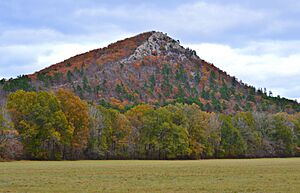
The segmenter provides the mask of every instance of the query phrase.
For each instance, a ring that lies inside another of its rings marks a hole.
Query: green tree
[[[145,147],[145,151],[147,158],[165,159],[169,159],[182,158],[188,156],[190,152],[189,145],[188,137],[188,133],[187,129],[173,122],[172,113],[164,107],[158,108],[160,109],[150,111],[145,114],[142,119],[143,125],[141,136],[141,142]]]
[[[143,121],[143,117],[149,112],[154,110],[154,108],[150,105],[146,104],[142,104],[134,107],[129,110],[125,113],[125,115],[129,121],[131,126],[131,131],[129,148],[129,152],[133,158],[145,158],[145,148],[143,144],[141,142],[141,137],[140,137],[143,132],[144,123]]]
[[[262,142],[262,134],[257,131],[256,128],[255,121],[253,116],[252,113],[248,112],[239,112],[234,116],[233,121],[233,125],[237,128],[238,128],[245,142],[246,146],[246,156],[253,157],[258,156]]]
[[[41,92],[32,92],[18,91],[9,95],[7,107],[12,117],[12,120],[22,139],[28,158],[37,159],[63,159],[63,147],[69,143],[71,133],[73,131],[66,118],[56,97],[53,93]]]
[[[150,84],[150,88],[153,93],[156,83],[155,75],[153,74],[152,74],[149,79]]]
[[[85,75],[83,78],[83,90],[87,91],[87,92],[91,93],[91,91],[92,91],[87,78]]]
[[[203,156],[209,152],[207,152],[208,140],[207,142],[208,137],[207,133],[209,122],[209,113],[208,113],[201,111],[199,106],[195,104],[191,104],[193,105],[177,105],[180,109],[184,116],[185,117],[181,120],[185,120],[186,124],[185,128],[187,128],[189,136],[189,145],[191,150],[191,154],[190,156],[195,159],[200,159],[198,158],[205,157]]]
[[[226,99],[224,100],[229,100],[230,98],[230,91],[226,84],[223,82],[223,85],[220,89],[221,98]]]
[[[72,82],[72,79],[73,75],[71,71],[69,70],[68,69],[67,76],[67,80],[68,82]]]
[[[35,90],[31,83],[31,79],[27,76],[25,75],[21,75],[23,76],[18,76],[17,78],[13,79],[12,78],[7,81],[4,82],[3,86],[3,90],[9,92],[13,92],[18,90],[31,91]]]
[[[277,155],[282,156],[289,156],[293,155],[293,151],[296,145],[294,142],[295,139],[292,131],[291,124],[288,119],[288,115],[285,113],[278,113],[273,116],[274,123],[273,121],[274,127],[273,131],[272,129],[271,137],[274,142],[275,142]]]
[[[221,128],[221,138],[220,151],[218,156],[221,157],[239,157],[244,155],[245,151],[246,148],[245,143],[241,135],[239,130],[233,126],[232,122],[232,118],[230,116],[221,114],[220,117],[221,123],[222,121]]]

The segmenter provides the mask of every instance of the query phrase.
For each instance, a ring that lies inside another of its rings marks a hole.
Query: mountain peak
[[[135,59],[140,59],[148,55],[160,55],[165,51],[170,51],[174,49],[182,49],[178,42],[169,37],[165,34],[161,32],[154,32],[145,42],[138,47],[137,48],[132,56],[133,57],[137,58]]]
[[[225,72],[199,58],[195,51],[182,47],[179,42],[173,39],[163,32],[150,31],[113,43],[104,48],[96,49],[73,57],[44,69],[30,76],[30,85],[37,90],[49,90],[61,88],[66,88],[72,90],[82,98],[92,102],[115,106],[123,108],[140,103],[146,103],[160,105],[177,102],[197,103],[203,110],[210,111],[217,111],[229,113],[248,110],[276,112],[282,111],[293,112],[300,110],[299,104],[293,100],[284,99],[274,99],[261,90],[257,90],[253,87],[237,81],[236,77],[231,77]],[[13,91],[17,88],[10,88],[10,86],[6,86],[7,90]],[[281,100],[281,104],[277,101]]]
[[[107,47],[95,49],[72,57],[61,62],[52,65],[33,74],[29,75],[30,78],[35,79],[38,77],[36,76],[41,74],[45,75],[50,74],[48,75],[53,75],[56,73],[66,73],[71,70],[79,69],[83,67],[89,67],[87,66],[93,63],[97,63],[99,65],[104,64],[113,60],[119,60],[132,54],[133,54],[134,50],[143,43],[148,41],[149,37],[156,33],[160,33],[162,32],[148,31],[150,32],[145,32],[129,38],[124,39],[108,45]]]
[[[53,75],[56,73],[67,73],[68,71],[78,69],[83,67],[87,68],[91,64],[95,63],[99,65],[115,61],[123,60],[125,62],[140,60],[146,56],[154,56],[165,55],[163,56],[179,55],[181,59],[185,59],[186,55],[193,56],[199,59],[194,51],[185,48],[181,46],[178,40],[177,41],[168,36],[166,33],[155,31],[148,31],[129,38],[124,39],[108,45],[107,47],[95,49],[85,53],[77,55],[63,61],[50,66],[44,69],[28,76],[35,80],[39,74],[48,75],[46,74]]]

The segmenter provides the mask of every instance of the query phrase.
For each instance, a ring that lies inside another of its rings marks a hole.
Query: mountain
[[[181,46],[179,42],[160,32],[151,31],[129,38],[114,43],[105,48],[97,49],[75,56],[30,75],[21,76],[15,79],[5,80],[0,80],[0,86],[1,92],[4,96],[8,93],[19,89],[28,90],[56,90],[59,88],[65,88],[73,90],[79,96],[84,99],[94,103],[99,103],[105,106],[111,106],[123,110],[140,103],[147,103],[159,106],[175,102],[194,103],[198,104],[203,110],[229,113],[233,113],[239,111],[265,111],[273,113],[283,111],[290,113],[300,112],[300,104],[295,101],[279,97],[274,97],[267,95],[266,90],[258,89],[243,83],[215,66],[205,61],[197,56],[195,51]]]

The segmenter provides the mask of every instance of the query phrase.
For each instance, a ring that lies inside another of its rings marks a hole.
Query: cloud
[[[15,77],[19,75],[26,74],[30,74],[36,71],[38,71],[50,65],[64,60],[75,55],[97,48],[98,46],[105,47],[108,43],[101,44],[69,44],[65,43],[59,44],[54,44],[32,45],[19,45],[0,47],[0,55],[3,55],[0,59],[0,78],[6,78]]]
[[[258,10],[254,11],[237,5],[231,4],[232,5],[226,4],[215,4],[202,2],[198,2],[194,4],[189,4],[183,5],[179,7],[175,11],[171,16],[172,17],[178,15],[179,22],[183,24],[187,24],[184,29],[188,31],[197,29],[197,31],[202,32],[206,34],[214,33],[218,33],[221,31],[225,31],[235,26],[239,26],[247,24],[248,25],[254,22],[261,20],[266,14]],[[171,19],[173,18],[169,18],[167,20]]]
[[[132,36],[132,33],[123,32],[116,29],[116,31],[108,33],[103,32],[97,33],[78,35],[77,34],[71,35],[67,35],[53,30],[45,29],[29,30],[31,29],[18,30],[8,31],[0,33],[0,78],[9,78],[24,74],[30,74],[34,72],[78,54],[86,52],[93,49],[104,47],[113,42]]]
[[[124,22],[125,25],[131,22],[138,22],[138,26],[144,23],[143,27],[148,26],[155,29],[159,29],[166,32],[170,31],[174,32],[197,33],[200,35],[210,36],[222,33],[236,26],[241,26],[251,25],[265,18],[265,13],[258,10],[252,10],[233,4],[215,4],[201,1],[199,2],[181,4],[174,7],[156,7],[152,5],[144,4],[139,4],[133,7],[122,6],[110,7],[103,7],[83,8],[76,11],[75,15],[80,18],[110,18],[110,20],[117,19]]]
[[[281,3],[273,3],[270,10],[270,4],[260,3],[256,6],[249,6],[256,3],[247,3],[232,1],[225,3],[221,1],[188,1],[160,6],[162,4],[148,3],[145,1],[140,3],[132,4],[121,3],[117,5],[88,6],[77,9],[74,13],[75,20],[84,21],[92,25],[107,24],[107,22],[112,23],[121,28],[129,31],[138,33],[142,31],[153,30],[163,31],[178,37],[182,40],[193,42],[207,41],[223,43],[229,43],[233,45],[241,44],[241,42],[257,40],[263,40],[272,38],[281,39],[289,39],[300,36],[297,32],[300,27],[298,20],[289,12],[289,6]]]
[[[267,88],[272,90],[274,94],[288,97],[296,99],[300,97],[300,88],[299,84],[300,80],[300,50],[297,46],[300,42],[281,42],[283,41],[276,42],[270,41],[272,42],[250,42],[247,46],[240,48],[233,48],[229,45],[205,43],[201,44],[190,44],[185,46],[195,49],[199,56],[209,62],[212,62],[216,66],[232,75],[240,79],[244,82],[253,85],[258,88]],[[294,52],[288,51],[290,50],[294,50]]]
[[[43,28],[41,29],[37,29],[23,28],[21,29],[11,29],[0,32],[0,45],[4,45],[11,44],[9,45],[18,44],[30,44],[41,43],[49,41],[60,41],[64,39],[64,34],[61,33],[52,29]]]

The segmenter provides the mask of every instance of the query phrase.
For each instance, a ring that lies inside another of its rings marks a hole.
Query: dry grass
[[[0,163],[0,192],[44,192],[106,192],[134,192],[138,193],[149,192],[161,192],[165,193],[172,192],[213,192],[217,193],[250,192],[266,192],[275,193],[292,192],[296,193],[300,192],[300,158],[287,158],[285,159],[254,159],[232,160],[210,160],[188,161],[61,161],[57,162],[35,161],[29,161],[7,162]]]

